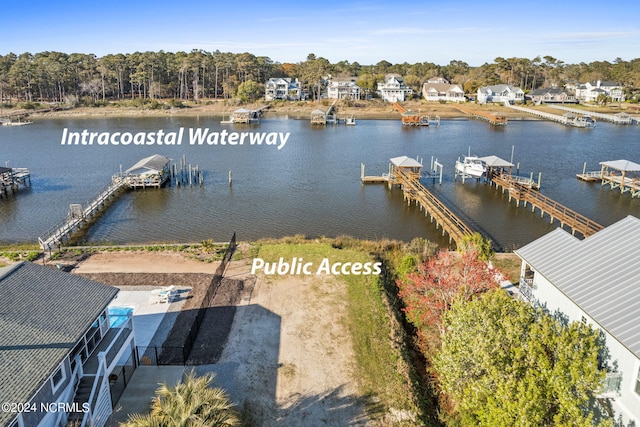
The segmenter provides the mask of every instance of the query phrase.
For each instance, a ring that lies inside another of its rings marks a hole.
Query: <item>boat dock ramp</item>
[[[609,161],[600,162],[601,167],[601,171],[594,171],[586,172],[586,162],[582,173],[576,175],[578,179],[589,182],[600,182],[602,187],[608,185],[611,190],[619,188],[622,195],[628,191],[632,197],[640,197],[640,164],[626,160]]]
[[[640,121],[638,118],[634,118],[628,114],[623,112],[616,114],[608,114],[593,112],[588,111],[575,108],[568,107],[560,105],[551,104],[547,104],[548,107],[578,114],[586,115],[607,121],[611,122],[615,124],[620,124],[624,125],[629,124],[633,124],[634,121],[640,125]]]
[[[7,198],[10,192],[15,195],[16,191],[22,186],[31,186],[31,181],[30,170],[27,168],[18,168],[0,167],[0,198]]]
[[[173,177],[177,185],[186,185],[203,184],[203,175],[198,166],[187,165],[184,156],[180,160],[180,169],[174,164],[173,171],[170,163],[171,159],[158,154],[142,159],[124,172],[120,172],[111,177],[111,182],[83,204],[70,204],[68,215],[53,226],[38,238],[38,242],[43,250],[48,251],[58,248],[62,245],[68,243],[70,236],[96,217],[114,201],[126,190],[131,190],[153,188],[159,188]]]
[[[511,105],[509,102],[505,101],[505,106],[509,108],[527,113],[543,119],[557,122],[566,126],[570,126],[582,128],[594,128],[595,122],[582,112],[583,115],[572,113],[568,113],[564,115],[558,115],[515,105]]]

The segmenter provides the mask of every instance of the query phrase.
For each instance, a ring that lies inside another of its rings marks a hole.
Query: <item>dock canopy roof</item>
[[[488,166],[494,168],[507,168],[515,166],[511,163],[494,155],[483,157],[478,158]]]
[[[172,160],[162,155],[155,154],[149,157],[142,159],[125,171],[128,173],[135,174],[139,174],[152,172],[162,172],[167,164]]]
[[[393,165],[397,167],[420,167],[424,166],[421,163],[414,159],[410,158],[406,156],[403,156],[399,157],[391,158],[390,160]]]
[[[627,172],[640,172],[640,164],[631,161],[625,160],[617,160],[615,161],[600,162],[601,165],[614,169]]]

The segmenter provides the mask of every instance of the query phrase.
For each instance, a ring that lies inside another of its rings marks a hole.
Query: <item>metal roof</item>
[[[48,267],[26,262],[0,269],[0,402],[28,402],[55,370],[63,359],[74,347],[118,292],[116,288]],[[0,411],[0,425],[5,425],[15,414]]]
[[[171,159],[161,155],[157,154],[144,158],[139,161],[134,165],[125,171],[128,173],[142,169],[160,172],[164,169],[165,165],[170,162]]]
[[[410,158],[406,156],[401,156],[399,157],[391,158],[390,160],[393,165],[399,167],[420,167],[424,166],[421,163],[414,159]]]
[[[628,349],[640,359],[640,294],[638,288],[640,281],[640,219],[629,216],[581,241],[562,229],[558,229],[515,251],[522,258],[538,273],[544,277]]]
[[[498,168],[512,167],[515,166],[511,163],[494,155],[483,157],[478,158],[486,164],[486,165],[491,167]]]
[[[600,162],[600,164],[617,170],[628,172],[635,172],[640,171],[640,164],[631,161],[625,160],[617,160],[613,161]]]

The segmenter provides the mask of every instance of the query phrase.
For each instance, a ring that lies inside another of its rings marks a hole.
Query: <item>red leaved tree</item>
[[[429,354],[440,347],[440,335],[442,331],[442,318],[453,302],[460,299],[469,300],[476,295],[498,286],[495,270],[489,268],[486,262],[478,260],[478,253],[474,250],[468,250],[462,253],[450,251],[442,251],[428,261],[419,266],[417,273],[408,274],[404,280],[398,280],[399,296],[403,299],[408,320],[417,328],[420,347],[424,354]]]

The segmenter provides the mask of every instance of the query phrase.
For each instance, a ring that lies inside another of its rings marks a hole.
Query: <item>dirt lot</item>
[[[208,310],[201,327],[202,334],[195,343],[191,361],[195,363],[213,363],[233,373],[233,398],[240,403],[251,425],[267,426],[294,425],[371,425],[364,413],[364,399],[359,396],[353,372],[354,356],[350,336],[344,325],[344,287],[331,276],[311,277],[290,276],[279,278],[249,276],[249,264],[241,261],[230,263],[212,309]],[[200,303],[217,264],[206,264],[183,258],[179,253],[95,253],[75,265],[72,272],[118,286],[154,284],[160,286],[178,283],[192,287],[190,299],[185,302],[182,311],[189,312]],[[181,312],[167,340],[184,337],[180,319]]]

